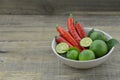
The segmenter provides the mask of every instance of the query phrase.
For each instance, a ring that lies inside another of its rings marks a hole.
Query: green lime
[[[93,41],[93,42],[90,46],[90,50],[92,50],[95,54],[96,57],[100,57],[104,56],[107,52],[108,51],[108,47],[106,43],[102,40],[97,40]]]
[[[86,50],[82,51],[79,55],[79,60],[81,61],[86,60],[90,60],[95,59],[95,55],[93,51],[89,50]]]
[[[95,40],[101,40],[106,41],[107,39],[104,33],[98,31],[94,31],[94,32],[90,34],[90,38],[94,41]]]
[[[63,53],[67,52],[68,48],[69,50],[69,45],[66,43],[62,42],[58,44],[57,43],[56,50],[59,54],[63,54]]]
[[[77,60],[80,53],[78,49],[74,47],[71,47],[67,52],[66,56],[68,59]]]
[[[85,38],[84,38],[80,41],[80,45],[84,47],[89,47],[91,44],[92,43],[92,39],[88,37]]]
[[[115,39],[111,38],[113,39],[108,40],[106,43],[108,46],[109,51],[112,47],[113,47],[119,44],[119,41]]]

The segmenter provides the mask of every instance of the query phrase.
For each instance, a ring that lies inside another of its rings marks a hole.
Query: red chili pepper
[[[82,50],[79,46],[78,44],[70,34],[61,26],[57,27],[57,30],[62,37],[63,37],[75,47],[79,48],[81,52],[81,50]]]
[[[67,26],[68,24],[68,29],[70,33],[77,42],[79,43],[81,39],[80,38],[74,26],[74,20],[71,16],[69,19],[68,17]]]
[[[67,25],[68,23],[68,28],[69,32],[76,41],[78,44],[80,49],[83,50],[84,48],[80,46],[80,43],[81,39],[78,34],[74,26],[74,20],[71,16],[69,19],[68,17],[68,21]]]
[[[56,42],[60,43],[63,42],[67,43],[69,46],[70,47],[72,47],[72,43],[71,45],[67,40],[60,36],[55,36]]]
[[[84,28],[80,22],[78,22],[75,27],[78,33],[81,38],[81,39],[87,37],[87,33],[86,33]]]

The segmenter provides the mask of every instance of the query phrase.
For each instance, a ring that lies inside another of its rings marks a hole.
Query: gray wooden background
[[[73,12],[77,11],[81,11],[79,12],[84,11],[120,11],[120,0],[0,0],[0,14],[61,14],[66,13],[66,14],[75,11]]]
[[[84,27],[89,27],[96,28],[102,30],[103,30],[109,34],[114,38],[120,41],[120,0],[0,0],[0,80],[120,80],[120,45],[117,46],[114,51],[106,62],[99,66],[91,69],[84,70],[76,69],[69,67],[58,60],[54,54],[51,48],[51,42],[54,37],[54,36],[58,34],[56,30],[55,25],[57,24],[61,25],[65,27],[67,23],[66,23],[68,16],[67,14],[75,12],[74,17],[74,18],[82,23]]]

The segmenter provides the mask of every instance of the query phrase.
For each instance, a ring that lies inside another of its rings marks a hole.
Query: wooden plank
[[[84,11],[120,11],[120,0],[21,0],[23,1],[19,0],[0,0],[0,14],[60,14],[72,12],[77,11],[81,11],[79,12]]]
[[[40,79],[41,75],[42,74],[36,73],[35,73],[21,72],[23,71],[19,72],[0,72],[0,79],[5,80],[21,80],[19,79],[24,80],[36,80]],[[8,77],[3,77],[6,76]]]
[[[55,27],[56,23],[65,27],[67,18],[69,16],[63,15],[46,16],[44,15],[0,15],[0,80],[97,80],[95,79],[102,80],[119,80],[120,76],[119,74],[120,72],[120,63],[119,65],[120,59],[119,60],[120,56],[119,54],[120,50],[120,45],[117,46],[114,51],[110,58],[104,63],[101,65],[95,68],[84,70],[76,69],[69,67],[58,60],[57,59],[53,53],[52,49],[51,48],[51,42],[53,38],[57,33]],[[84,26],[89,27],[97,28],[103,30],[108,33],[112,35],[112,36],[120,41],[120,36],[119,38],[120,32],[120,18],[119,14],[113,15],[103,15],[105,14],[100,15],[96,14],[97,15],[89,14],[83,14],[79,15],[76,15],[75,18],[83,23]]]

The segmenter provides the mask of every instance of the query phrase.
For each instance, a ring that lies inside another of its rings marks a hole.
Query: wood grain
[[[120,11],[120,0],[0,0],[0,14],[64,14],[62,13],[67,14],[73,12],[80,11],[78,12],[86,11],[84,12],[89,11]]]
[[[120,78],[120,54],[119,56],[120,49],[120,45],[118,45],[115,49],[115,50],[111,56],[106,62],[99,66],[94,68],[85,70],[75,69],[61,63],[56,57],[53,53],[53,52],[51,48],[51,42],[53,38],[57,33],[55,27],[56,23],[60,25],[63,25],[66,29],[66,21],[68,16],[64,15],[55,15],[51,16],[41,15],[0,15],[0,80],[97,80],[119,80]],[[103,15],[105,14],[100,15],[96,14],[96,15],[89,14],[86,14],[82,15],[77,15],[75,16],[76,20],[81,21],[85,27],[90,27],[97,28],[103,30],[111,35],[120,41],[120,36],[119,38],[120,32],[120,16],[118,15]]]

